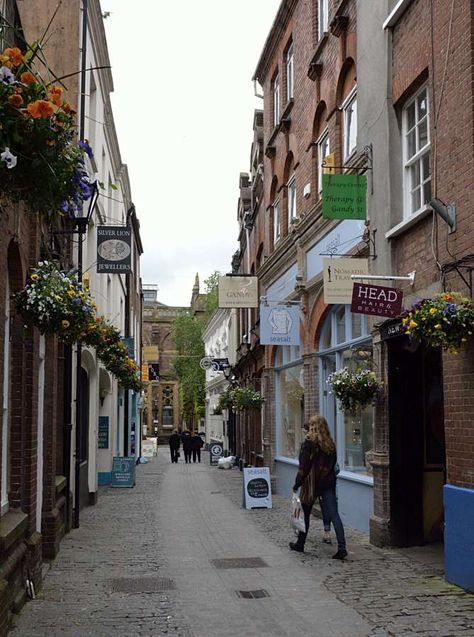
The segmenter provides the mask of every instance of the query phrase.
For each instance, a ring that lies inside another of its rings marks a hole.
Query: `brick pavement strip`
[[[322,526],[319,520],[313,520],[305,554],[290,553],[287,545],[292,536],[288,521],[288,501],[274,494],[272,510],[241,510],[242,473],[236,469],[225,471],[206,465],[207,453],[201,465],[169,465],[166,450],[160,450],[159,459],[138,468],[137,485],[133,490],[101,488],[98,505],[81,511],[81,528],[73,531],[62,542],[60,554],[50,566],[37,599],[28,603],[16,619],[11,637],[122,637],[140,635],[175,635],[179,637],[230,635],[240,631],[240,625],[229,625],[228,616],[254,621],[255,635],[292,636],[302,631],[305,623],[287,625],[279,607],[278,590],[286,584],[293,610],[299,606],[302,611],[317,602],[317,590],[326,590],[322,615],[340,612],[347,607],[347,622],[354,622],[354,634],[375,637],[457,637],[474,636],[474,596],[445,582],[440,568],[413,556],[410,551],[381,549],[369,545],[367,536],[347,529],[349,558],[344,564],[329,559],[336,547],[320,544]],[[271,568],[218,570],[211,566],[209,556],[228,558],[242,555],[242,545],[232,536],[234,523],[242,520],[252,528],[273,547],[262,559],[278,556],[289,562],[270,578]],[[163,506],[170,506],[172,496],[179,519],[186,519],[186,507],[194,506],[195,523],[201,534],[184,525],[174,530],[176,552],[171,551],[169,538],[174,522],[167,520]],[[308,593],[303,587],[292,588],[290,572],[306,573],[316,588]],[[250,601],[237,599],[236,591],[262,589],[270,589],[271,597]],[[233,515],[232,519],[219,519],[219,506]],[[179,583],[178,590],[164,590],[175,578]],[[364,619],[366,628],[355,628],[357,615]],[[207,624],[207,631],[197,629],[199,622]],[[206,484],[206,494],[199,491],[201,484]],[[201,605],[201,616],[193,623]],[[194,504],[202,499],[201,509]],[[216,580],[222,590],[215,589]]]

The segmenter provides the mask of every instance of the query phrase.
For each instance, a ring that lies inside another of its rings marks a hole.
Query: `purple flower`
[[[93,157],[93,153],[92,149],[87,140],[80,140],[78,143],[79,148],[86,152],[90,159],[94,158]]]

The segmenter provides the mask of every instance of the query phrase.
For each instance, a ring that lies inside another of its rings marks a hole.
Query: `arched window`
[[[367,476],[367,481],[371,481],[368,461],[373,447],[373,407],[369,406],[355,414],[344,413],[331,393],[327,379],[331,373],[346,367],[350,370],[370,366],[372,358],[372,342],[368,329],[367,316],[351,313],[349,306],[340,305],[334,308],[328,316],[321,331],[318,354],[320,358],[320,398],[321,412],[327,419],[336,441],[338,460],[342,470],[361,476]]]
[[[337,94],[339,107],[342,113],[342,139],[343,161],[349,159],[357,149],[357,103],[356,80],[356,68],[352,59],[347,59],[344,65],[338,83]]]
[[[279,346],[275,358],[276,417],[277,423],[277,455],[285,458],[296,459],[299,453],[300,446],[303,439],[304,397],[303,365],[299,346]]]

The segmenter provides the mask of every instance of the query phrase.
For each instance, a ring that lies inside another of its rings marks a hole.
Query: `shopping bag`
[[[295,533],[302,532],[304,533],[306,530],[304,517],[304,513],[302,507],[301,502],[297,494],[293,493],[291,501],[290,514],[290,523],[292,528],[294,529]]]

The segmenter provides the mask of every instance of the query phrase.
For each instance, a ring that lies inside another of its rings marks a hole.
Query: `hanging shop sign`
[[[259,508],[272,508],[272,498],[270,476],[269,467],[252,467],[243,469],[243,500],[242,504],[246,509]]]
[[[145,345],[142,350],[143,354],[143,359],[146,361],[154,361],[158,360],[159,356],[158,346],[156,345]]]
[[[132,272],[131,263],[131,227],[113,226],[98,226],[97,231],[97,273],[128,274]]]
[[[351,275],[361,275],[368,274],[368,260],[361,258],[323,258],[323,265],[324,302],[327,304],[350,304],[352,301],[352,297],[354,281],[351,279]]]
[[[219,308],[257,308],[259,303],[258,294],[258,278],[253,276],[219,276],[218,290]]]
[[[265,345],[300,345],[300,308],[299,304],[286,305],[282,304],[270,306],[272,305],[260,304],[260,344]]]
[[[335,219],[366,219],[366,195],[367,181],[365,175],[343,174],[338,174],[334,175],[322,174],[322,209],[324,218]]]
[[[352,313],[366,314],[391,318],[397,317],[401,312],[403,296],[402,290],[383,286],[354,282],[351,309]]]

